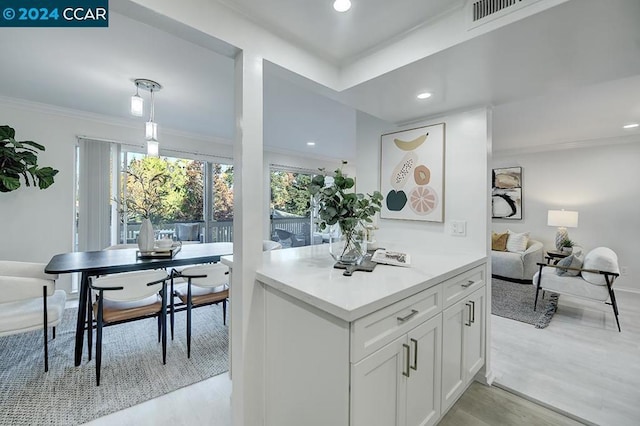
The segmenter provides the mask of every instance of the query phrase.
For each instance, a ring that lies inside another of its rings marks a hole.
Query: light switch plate
[[[466,236],[466,221],[454,220],[456,221],[451,221],[451,234],[455,236]]]

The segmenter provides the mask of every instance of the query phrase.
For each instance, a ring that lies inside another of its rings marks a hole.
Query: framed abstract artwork
[[[492,174],[492,218],[521,220],[523,208],[522,203],[522,167],[511,167],[509,168],[501,168],[493,169]]]
[[[380,187],[384,200],[380,215],[381,218],[440,222],[444,222],[444,164],[445,142],[445,123],[438,124],[381,135],[381,180]]]

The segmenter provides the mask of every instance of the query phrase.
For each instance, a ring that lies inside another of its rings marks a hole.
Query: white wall
[[[531,237],[544,243],[545,249],[553,248],[556,228],[547,226],[547,210],[554,209],[575,210],[579,212],[578,228],[568,229],[570,238],[587,250],[600,246],[608,246],[618,254],[620,266],[628,268],[628,275],[619,278],[615,287],[640,291],[640,264],[634,260],[640,258],[640,246],[637,241],[640,229],[640,143],[635,143],[613,144],[600,146],[534,153],[511,154],[507,156],[494,153],[492,167],[523,166],[523,220],[512,221],[500,219],[493,219],[493,230],[502,232],[508,228],[518,232],[531,231]]]
[[[487,253],[487,207],[488,199],[487,176],[488,112],[484,108],[414,123],[403,128],[412,128],[445,122],[445,175],[444,186],[445,200],[444,223],[378,219],[377,239],[381,242],[397,242],[413,250],[474,252]],[[386,132],[404,130],[363,113],[357,113],[357,146],[356,183],[358,192],[371,192],[380,188],[380,135]],[[466,221],[467,233],[465,237],[450,235],[450,223],[453,219]]]

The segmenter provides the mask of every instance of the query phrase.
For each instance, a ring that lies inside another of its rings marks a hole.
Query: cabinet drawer
[[[438,284],[419,293],[402,300],[357,320],[351,324],[351,362],[357,362],[413,328],[441,311],[443,305],[442,286]]]
[[[446,307],[450,306],[462,298],[468,295],[485,284],[485,276],[486,274],[484,266],[479,266],[445,281],[442,283],[444,294],[444,306]]]

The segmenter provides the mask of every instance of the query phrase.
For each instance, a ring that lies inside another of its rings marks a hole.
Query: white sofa
[[[534,275],[538,269],[537,263],[543,261],[543,244],[535,240],[529,239],[525,252],[491,251],[492,276],[494,277],[522,283],[531,283]]]
[[[55,327],[61,322],[67,294],[62,290],[55,290],[55,281],[59,276],[44,273],[45,264],[10,261],[0,261],[0,337],[27,332],[40,329],[44,329],[44,355],[45,371],[48,371],[48,328],[53,326],[53,336],[55,339]]]

